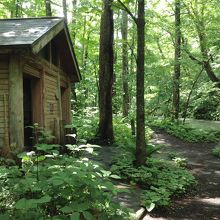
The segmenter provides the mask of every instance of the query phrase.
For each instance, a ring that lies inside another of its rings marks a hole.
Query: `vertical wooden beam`
[[[60,72],[59,70],[57,77],[57,95],[58,101],[57,99],[58,103],[58,111],[59,127],[59,141],[62,145],[64,142],[64,134],[63,121],[63,117],[61,98],[61,90],[60,79],[61,81],[60,76]],[[59,62],[59,69],[60,67],[60,60]]]
[[[11,149],[21,151],[24,147],[24,117],[23,112],[24,114],[23,107],[23,75],[22,71],[21,58],[19,54],[11,54],[10,58],[9,67],[9,125],[10,143]]]
[[[68,79],[68,83],[67,94],[67,122],[68,124],[72,124],[72,119],[71,104],[71,84],[70,79]]]
[[[42,97],[42,125],[45,130],[46,128],[46,92],[45,77],[46,73],[45,72],[45,68],[43,68],[42,71],[42,80],[41,78],[42,82],[42,91],[41,89]]]

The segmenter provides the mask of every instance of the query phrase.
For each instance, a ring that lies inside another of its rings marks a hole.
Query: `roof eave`
[[[32,46],[31,44],[33,54],[36,54],[48,44],[56,35],[62,31],[65,25],[64,24],[63,18],[62,20],[55,25],[52,29],[44,34],[34,42],[32,44]]]
[[[79,66],[77,60],[75,52],[73,48],[73,46],[69,32],[68,27],[66,23],[66,21],[64,27],[65,34],[67,38],[68,45],[71,53],[72,59],[74,63],[75,71],[76,69],[77,79],[79,79],[74,82],[80,82],[82,78],[80,72]]]

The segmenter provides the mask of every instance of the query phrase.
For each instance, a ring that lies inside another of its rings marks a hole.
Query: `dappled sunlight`
[[[220,206],[220,197],[216,197],[218,198],[208,198],[198,199],[199,202],[205,203],[213,205]]]

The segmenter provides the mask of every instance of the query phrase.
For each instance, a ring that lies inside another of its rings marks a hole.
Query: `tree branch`
[[[202,65],[203,65],[203,62],[199,60],[189,51],[187,47],[188,47],[187,40],[188,39],[185,39],[182,35],[182,41],[184,48],[183,47],[184,50],[192,61],[195,61],[197,64]]]
[[[126,11],[130,16],[137,25],[137,19],[134,15],[128,8],[121,0],[117,0],[118,3],[122,6],[122,10]]]

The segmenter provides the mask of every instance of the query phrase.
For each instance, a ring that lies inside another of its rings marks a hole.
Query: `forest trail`
[[[146,215],[142,220],[220,220],[220,160],[211,154],[214,144],[206,143],[187,143],[180,140],[161,131],[156,131],[152,142],[159,144],[170,145],[163,148],[161,154],[165,157],[170,152],[176,152],[182,157],[186,158],[188,162],[188,167],[192,173],[196,176],[198,183],[196,190],[192,195],[188,195],[181,199],[174,199],[172,206],[168,209],[161,209],[155,212]],[[139,204],[141,192],[139,188],[119,182],[115,182],[118,188],[125,188],[129,190],[129,193],[119,193],[117,200],[122,205],[132,209],[136,212],[140,208]],[[117,150],[113,147],[102,147],[98,156],[94,159],[103,164],[106,169],[109,168],[115,155],[117,154]]]
[[[198,184],[194,195],[188,196],[182,199],[174,200],[171,208],[165,211],[165,210],[155,213],[151,214],[152,218],[150,216],[146,216],[143,220],[153,219],[186,220],[220,220],[220,160],[212,155],[212,150],[215,144],[205,143],[187,143],[180,140],[163,132],[159,131],[155,133],[155,135],[152,143],[165,144],[169,145],[169,147],[165,147],[162,151],[163,155],[170,152],[176,152],[188,160],[188,167],[190,170],[196,177],[198,181]]]

